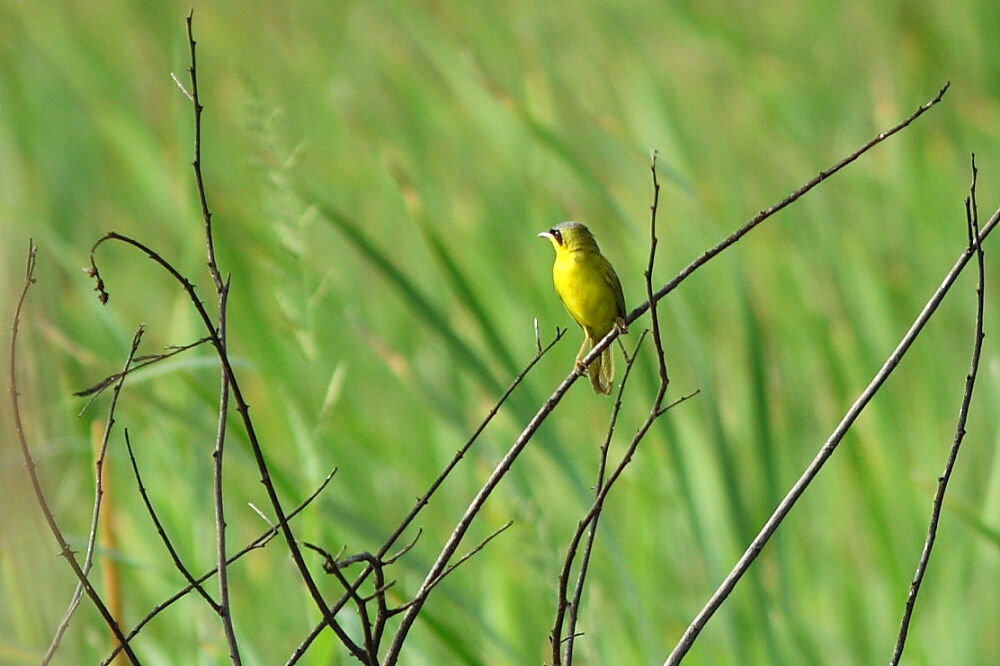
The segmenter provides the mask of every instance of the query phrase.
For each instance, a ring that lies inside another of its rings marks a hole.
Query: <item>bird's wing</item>
[[[616,273],[610,263],[605,260],[604,276],[614,295],[615,299],[618,316],[622,318],[626,317],[626,306],[622,286]]]

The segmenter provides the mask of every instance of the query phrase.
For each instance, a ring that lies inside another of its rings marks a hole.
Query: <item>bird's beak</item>
[[[548,231],[545,231],[538,233],[537,236],[540,237],[552,239],[553,237],[552,233]]]

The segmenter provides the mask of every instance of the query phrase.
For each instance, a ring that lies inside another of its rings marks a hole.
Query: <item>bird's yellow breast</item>
[[[605,258],[599,253],[561,249],[557,254],[553,267],[553,277],[555,288],[566,308],[574,319],[589,334],[598,339],[607,334],[613,326],[616,319],[623,315],[618,310],[616,297],[609,274],[613,270]]]

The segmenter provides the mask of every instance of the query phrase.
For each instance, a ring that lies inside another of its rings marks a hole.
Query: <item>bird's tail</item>
[[[611,393],[614,377],[614,369],[612,347],[608,346],[598,357],[593,360],[588,369],[588,375],[595,393],[599,394],[608,395]]]

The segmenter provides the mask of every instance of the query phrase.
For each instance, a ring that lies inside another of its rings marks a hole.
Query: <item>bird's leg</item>
[[[620,334],[624,334],[629,333],[624,319],[620,317],[615,319],[615,324]]]
[[[587,375],[588,373],[587,369],[582,365],[582,360],[586,355],[592,345],[590,335],[585,335],[584,339],[576,358],[575,365],[577,372],[581,375]]]

